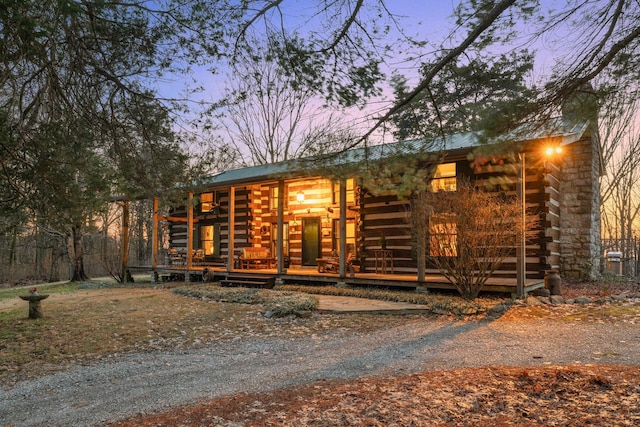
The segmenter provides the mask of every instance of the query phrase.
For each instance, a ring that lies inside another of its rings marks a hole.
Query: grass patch
[[[248,333],[260,329],[261,321],[257,307],[222,304],[184,298],[165,289],[121,287],[86,289],[78,289],[78,283],[47,289],[44,285],[42,293],[49,293],[50,297],[42,302],[44,317],[40,319],[28,319],[28,304],[16,297],[20,292],[3,290],[0,308],[0,381],[11,383],[6,379],[30,377],[35,373],[44,373],[123,352],[186,348]]]
[[[434,311],[459,312],[471,315],[474,309],[480,312],[499,304],[511,304],[507,297],[482,297],[470,303],[455,295],[431,294],[373,289],[279,285],[273,290],[237,288],[223,288],[214,284],[156,283],[139,281],[125,285],[102,279],[98,281],[37,285],[38,291],[50,295],[42,304],[44,318],[28,320],[28,304],[17,297],[27,293],[29,287],[0,289],[0,383],[9,386],[20,379],[31,378],[79,364],[83,364],[127,352],[186,349],[223,341],[253,337],[288,338],[318,334],[358,333],[395,327],[424,319],[424,315],[381,316],[373,314],[351,314],[347,316],[328,314],[312,314],[318,303],[314,294],[324,294],[361,297],[426,305]],[[559,316],[574,314],[584,319],[595,314],[601,318],[633,322],[640,321],[640,303],[637,299],[614,304],[572,309],[547,307],[540,315],[549,316],[557,309]],[[511,318],[526,315],[525,308],[514,311]]]
[[[33,286],[20,287],[3,289],[0,290],[0,300],[11,298],[15,298],[21,295],[27,295],[32,288],[35,286],[40,294],[58,294],[72,292],[76,290],[79,284],[77,283],[64,282],[66,283],[41,284]]]
[[[28,304],[17,297],[29,289],[0,289],[0,383],[9,386],[22,379],[32,378],[80,364],[85,364],[127,352],[186,349],[247,337],[262,337],[288,338],[324,333],[334,334],[346,331],[367,331],[389,327],[388,318],[372,315],[294,317],[286,314],[295,313],[299,315],[317,306],[317,299],[312,296],[288,292],[235,288],[201,287],[197,285],[139,283],[124,285],[99,281],[38,286],[38,292],[51,294],[42,304],[44,318],[28,319]],[[188,298],[171,291],[170,287],[207,290],[207,297]],[[414,318],[397,318],[396,326]],[[223,292],[227,297],[213,297],[216,291]],[[272,319],[264,317],[265,311],[271,311]],[[228,303],[222,301],[234,301],[243,303]]]

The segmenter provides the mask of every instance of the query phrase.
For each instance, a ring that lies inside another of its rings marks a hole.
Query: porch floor
[[[359,286],[398,287],[407,288],[418,288],[450,290],[456,289],[443,275],[435,274],[427,274],[423,283],[418,283],[416,275],[408,274],[386,274],[369,272],[361,273],[356,273],[354,277],[341,277],[335,273],[320,273],[315,266],[306,267],[294,266],[286,269],[286,273],[278,274],[276,268],[246,269],[235,269],[231,272],[227,271],[225,267],[217,266],[196,265],[187,271],[187,267],[175,266],[157,267],[155,271],[159,276],[182,275],[190,275],[192,280],[201,281],[204,268],[208,268],[213,273],[214,281],[225,279],[229,274],[258,275],[264,275],[275,276],[285,283],[318,284],[336,285],[341,284]],[[516,293],[516,278],[490,277],[483,288],[483,292],[493,292]],[[540,279],[527,279],[525,283],[525,293],[544,286],[544,281]],[[152,267],[129,267],[133,270],[141,270],[152,271]]]

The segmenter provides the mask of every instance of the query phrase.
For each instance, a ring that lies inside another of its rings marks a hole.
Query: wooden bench
[[[265,277],[265,276],[233,275],[229,274],[226,279],[220,281],[220,285],[224,287],[231,287],[235,286],[251,288],[259,288],[272,289],[275,285],[275,277],[271,276]]]
[[[240,268],[242,269],[259,268],[274,268],[275,264],[275,258],[269,256],[269,250],[262,247],[247,247],[242,249],[242,251],[238,259]]]

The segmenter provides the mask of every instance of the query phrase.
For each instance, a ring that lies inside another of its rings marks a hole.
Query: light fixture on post
[[[520,299],[525,297],[526,267],[526,189],[525,182],[526,178],[525,163],[525,154],[522,152],[518,154],[519,160],[517,182],[518,184],[517,189],[520,207],[520,227],[516,252],[516,298]]]

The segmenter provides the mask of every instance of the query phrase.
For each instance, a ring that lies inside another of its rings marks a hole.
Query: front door
[[[317,260],[320,256],[320,218],[304,218],[302,222],[303,229],[302,240],[302,266],[313,266],[317,265]]]

